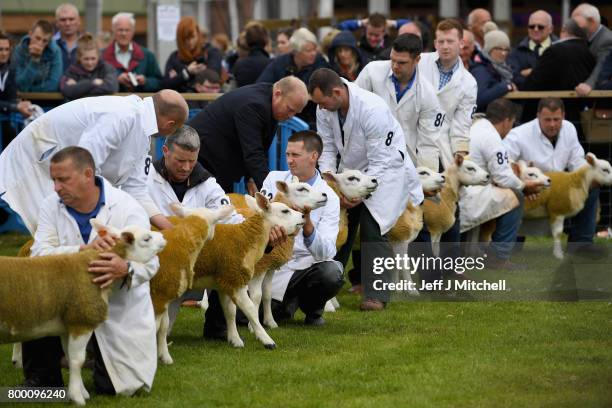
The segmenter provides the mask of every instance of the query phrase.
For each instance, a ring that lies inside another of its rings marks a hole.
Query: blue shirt
[[[407,85],[404,89],[400,91],[401,87],[400,88],[400,83],[396,76],[392,73],[390,77],[393,83],[395,88],[396,98],[396,102],[400,103],[399,102],[403,96],[412,86],[415,80],[416,76],[416,68],[412,76]]]
[[[438,90],[442,89],[445,85],[451,81],[453,73],[458,69],[459,65],[459,59],[456,63],[449,71],[444,71],[442,65],[438,59],[436,62],[440,74],[440,78]]]
[[[89,221],[97,216],[101,208],[105,203],[105,198],[103,180],[99,177],[95,177],[95,183],[100,189],[100,193],[98,202],[95,208],[91,212],[87,213],[81,213],[70,207],[66,206],[68,213],[73,217],[77,224],[84,243],[88,243],[91,232],[92,227]]]
[[[303,242],[307,248],[310,247],[315,238],[316,234],[316,229],[314,229],[312,234],[308,237],[304,236]],[[318,170],[315,169],[315,175],[309,179],[304,182],[308,184],[312,187],[316,181],[319,174]]]
[[[76,55],[77,43],[75,42],[72,48],[69,50],[67,43],[62,39],[59,30],[53,37],[61,51],[62,57],[63,68],[62,72],[64,72],[68,69],[70,65],[76,62]]]

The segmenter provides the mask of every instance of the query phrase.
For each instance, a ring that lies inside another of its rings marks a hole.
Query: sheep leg
[[[173,364],[173,360],[169,353],[167,339],[168,332],[169,326],[169,318],[168,311],[167,307],[160,315],[156,316],[157,334],[157,354],[158,358],[163,362],[161,363],[168,365]]]
[[[209,306],[207,291],[206,288],[203,293],[203,296],[200,302],[199,301],[199,306],[202,310],[205,313]]]
[[[408,295],[413,296],[419,296],[419,292],[414,287],[414,285],[410,285],[412,282],[411,272],[409,268],[404,267],[399,270],[394,268],[393,272],[394,280],[395,282],[399,282],[400,275],[401,273],[401,280],[406,281],[408,288],[406,291]],[[402,257],[408,253],[408,249],[409,241],[404,241],[402,242],[393,242],[392,245],[394,255],[398,255]]]
[[[278,326],[274,319],[272,312],[272,283],[274,275],[275,270],[270,270],[266,272],[262,285],[263,297],[263,323],[265,327],[272,328],[277,328]]]
[[[246,285],[234,292],[232,299],[237,306],[244,312],[253,328],[257,339],[264,344],[264,347],[268,349],[274,349],[276,346],[273,340],[271,339],[262,326],[259,321],[257,311],[248,295]]]
[[[562,250],[561,237],[563,231],[564,217],[562,216],[557,216],[552,219],[550,225],[551,223],[551,233],[552,231],[554,245],[553,250],[553,255],[558,259],[563,259],[564,255]]]
[[[249,295],[257,311],[259,310],[259,306],[261,302],[262,296],[262,284],[266,274],[260,274],[259,276],[255,276],[249,281],[248,286]],[[253,328],[249,322],[249,330],[253,333]]]
[[[22,347],[21,343],[14,343],[13,345],[12,358],[12,363],[15,368],[19,368],[19,369],[23,368],[22,357]]]
[[[431,238],[432,252],[435,257],[439,257],[440,253],[440,248],[441,234],[431,234]]]
[[[226,319],[227,331],[227,340],[233,347],[240,348],[244,347],[244,343],[240,337],[237,329],[235,317],[236,317],[236,306],[232,300],[229,295],[226,294],[219,291],[221,305]]]
[[[93,330],[77,335],[69,334],[67,342],[67,355],[69,362],[70,371],[68,393],[70,399],[77,405],[85,405],[85,399],[89,397],[89,396],[85,389],[82,378],[81,369],[86,357],[86,347],[88,342],[91,337]],[[82,393],[84,389],[86,393]]]

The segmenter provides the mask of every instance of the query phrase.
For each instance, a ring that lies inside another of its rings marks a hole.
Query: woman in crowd
[[[292,35],[294,30],[290,27],[285,27],[287,28],[282,28],[277,31],[276,40],[276,47],[275,56],[278,56],[292,52],[291,51],[291,47],[289,41]]]
[[[270,39],[267,31],[261,23],[257,22],[249,22],[245,27],[245,32],[244,37],[248,50],[248,55],[242,58],[238,59],[233,67],[232,72],[238,87],[255,83],[259,76],[270,62],[270,57],[265,49]]]
[[[177,26],[176,38],[177,48],[169,57],[166,64],[164,77],[162,81],[162,88],[167,88],[176,90],[180,92],[194,92],[193,84],[196,75],[208,68],[215,70],[219,73],[221,69],[221,53],[215,48],[202,42],[202,38],[201,33],[196,21],[193,17],[183,17]]]
[[[502,31],[498,29],[494,22],[487,22],[482,29],[485,33],[482,60],[471,67],[470,71],[476,80],[478,85],[477,102],[477,112],[485,112],[488,103],[504,95],[509,92],[517,89],[515,85],[512,81],[512,70],[506,61],[510,51],[510,42],[508,36]]]
[[[328,52],[328,58],[331,66],[340,76],[345,78],[350,81],[354,81],[367,63],[365,56],[359,51],[354,35],[349,31],[342,31],[334,37]]]
[[[110,94],[118,92],[118,84],[115,68],[101,59],[96,39],[89,33],[84,33],[77,42],[76,62],[70,65],[62,77],[60,83],[60,91],[68,100],[72,100],[89,96],[96,96]]]

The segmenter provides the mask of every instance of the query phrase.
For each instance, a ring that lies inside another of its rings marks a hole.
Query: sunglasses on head
[[[536,29],[541,31],[545,29],[546,27],[547,26],[536,24],[530,24],[532,25],[528,25],[528,28],[532,30],[534,30]]]

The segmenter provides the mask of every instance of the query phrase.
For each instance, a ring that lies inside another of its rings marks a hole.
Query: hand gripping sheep
[[[167,337],[169,326],[168,307],[169,303],[183,295],[187,289],[192,287],[194,274],[194,265],[206,241],[214,237],[215,224],[232,215],[233,207],[228,205],[216,210],[211,210],[203,208],[193,209],[186,209],[177,203],[172,203],[171,208],[180,218],[173,218],[174,228],[161,231],[168,244],[159,255],[160,266],[158,271],[150,283],[150,290],[156,321],[158,358],[165,364],[172,364],[173,360],[168,351]]]
[[[589,153],[585,156],[587,163],[573,172],[549,172],[545,173],[551,180],[551,187],[541,192],[535,200],[525,200],[524,218],[541,218],[548,217],[554,242],[553,255],[559,259],[564,257],[561,243],[561,237],[563,230],[564,219],[575,215],[581,211],[588,196],[590,186],[594,181],[602,185],[612,185],[612,168],[608,161],[596,158],[595,154]]]
[[[272,284],[274,272],[290,261],[293,256],[294,238],[296,234],[291,234],[285,242],[274,247],[270,253],[264,254],[255,267],[255,275],[248,285],[249,295],[256,309],[259,310],[259,305],[263,299],[263,326],[270,328],[279,327],[272,316]],[[327,202],[327,194],[317,190],[308,184],[299,182],[298,178],[294,176],[289,184],[281,180],[276,182],[277,192],[272,201],[283,203],[292,208],[303,213],[312,210],[325,206]],[[230,200],[234,199],[230,194]],[[252,331],[252,326],[248,326]]]
[[[88,250],[80,253],[42,256],[29,258],[9,257],[0,257],[0,274],[2,282],[0,286],[0,343],[9,343],[30,340],[48,336],[61,336],[64,351],[69,361],[70,375],[68,390],[68,397],[78,405],[84,405],[89,396],[81,378],[81,368],[86,356],[86,346],[95,328],[107,318],[108,300],[110,288],[102,289],[94,283],[88,269],[89,263],[98,258],[98,251]],[[90,221],[100,236],[109,232],[120,238],[111,251],[129,261],[146,263],[162,249],[166,243],[161,233],[151,231],[135,226],[129,226],[120,231],[100,225],[94,220]],[[28,308],[23,307],[23,299],[28,299]]]
[[[256,213],[240,224],[217,224],[214,238],[206,243],[196,262],[194,284],[196,288],[218,289],[227,325],[229,343],[235,347],[243,347],[244,344],[238,333],[235,321],[236,305],[244,312],[258,340],[262,342],[267,349],[275,349],[275,344],[259,322],[257,311],[247,292],[247,286],[255,274],[255,266],[262,257],[268,241],[271,228],[276,225],[284,227],[288,235],[295,234],[304,223],[303,214],[291,209],[287,205],[277,202],[272,203],[260,193],[256,193],[256,197],[245,196],[249,205]]]
[[[456,155],[455,164],[447,168],[443,174],[445,177],[445,183],[440,193],[440,202],[436,203],[430,200],[425,200],[424,205],[424,222],[430,232],[433,252],[437,257],[439,254],[439,245],[442,234],[450,229],[455,224],[455,214],[459,196],[458,192],[461,185],[484,185],[488,183],[490,177],[488,173],[476,164],[468,159],[464,159],[461,155]]]

